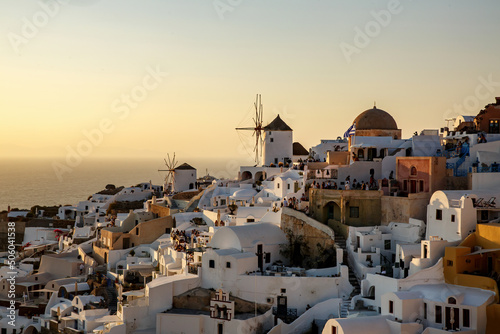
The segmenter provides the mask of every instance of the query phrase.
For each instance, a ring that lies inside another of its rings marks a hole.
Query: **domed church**
[[[355,126],[355,136],[374,136],[378,137],[385,136],[389,136],[395,139],[401,139],[402,133],[401,129],[398,129],[397,123],[391,115],[385,111],[378,108],[374,107],[363,112],[357,116],[353,123]]]

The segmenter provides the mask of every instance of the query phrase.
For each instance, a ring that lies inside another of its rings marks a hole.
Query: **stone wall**
[[[427,207],[432,193],[416,193],[414,194],[410,194],[406,197],[383,196],[381,199],[381,225],[387,225],[391,222],[408,223],[410,218],[420,219],[425,222],[426,218]]]
[[[384,191],[348,190],[316,189],[309,189],[310,211],[313,218],[327,225],[329,219],[337,220],[347,225],[356,227],[380,225],[381,219],[381,198]]]
[[[158,215],[158,217],[165,217],[170,215],[170,208],[154,204],[151,204],[151,212],[152,212]]]
[[[309,217],[303,213],[289,208],[283,208],[283,212],[281,217],[281,229],[287,234],[287,238],[299,242],[302,247],[294,252],[299,252],[303,260],[302,265],[307,268],[332,267],[336,265],[336,256],[334,236],[333,230],[327,226]]]

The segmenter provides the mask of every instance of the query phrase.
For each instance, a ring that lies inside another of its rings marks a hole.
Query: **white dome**
[[[257,194],[257,191],[252,188],[248,189],[248,188],[244,189],[240,189],[234,192],[232,196],[231,195],[231,199],[238,200],[248,200],[250,199]]]

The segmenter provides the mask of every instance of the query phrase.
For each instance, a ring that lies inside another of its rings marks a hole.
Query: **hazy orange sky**
[[[445,126],[444,118],[455,116],[454,106],[461,106],[465,114],[474,114],[500,94],[499,45],[498,41],[500,4],[497,0],[483,1],[330,1],[210,0],[206,1],[138,0],[48,0],[42,1],[4,0],[0,2],[0,108],[1,112],[0,157],[26,157],[39,156],[61,158],[87,140],[85,133],[94,135],[88,155],[92,157],[115,156],[163,157],[174,150],[183,161],[193,157],[249,157],[234,127],[251,125],[255,94],[262,94],[265,124],[279,114],[294,130],[294,139],[308,148],[318,144],[321,139],[334,139],[342,135],[357,115],[374,104],[393,115],[406,138],[416,131]],[[477,94],[478,86],[484,85],[480,78],[491,82]],[[248,132],[241,139],[252,139]],[[245,147],[251,152],[249,141]]]

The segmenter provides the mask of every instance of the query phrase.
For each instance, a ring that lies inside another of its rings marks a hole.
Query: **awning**
[[[141,276],[146,277],[152,276],[152,271],[155,269],[151,268],[141,268],[139,269],[131,269],[128,271],[133,271],[139,273]]]
[[[498,249],[482,249],[466,255],[474,255],[488,253],[492,252],[496,252],[500,251],[500,248],[496,248]]]
[[[16,285],[21,286],[29,287],[34,286],[40,284],[39,282],[18,282],[20,283],[16,283]]]
[[[29,291],[31,292],[57,292],[57,290],[53,289],[43,288],[45,289],[31,290]]]

